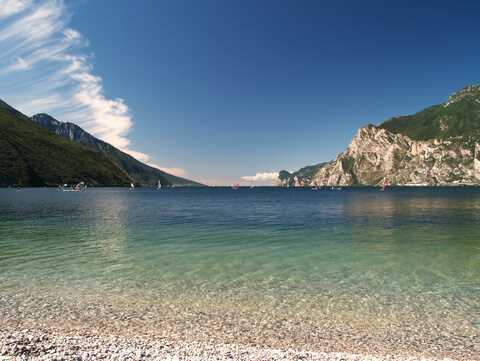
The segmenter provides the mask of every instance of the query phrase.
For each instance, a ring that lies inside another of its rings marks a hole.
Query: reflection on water
[[[257,188],[253,190],[207,189],[137,190],[93,189],[83,193],[66,193],[47,190],[0,191],[0,305],[10,320],[22,315],[24,320],[49,319],[80,327],[94,324],[115,329],[140,327],[141,332],[151,331],[225,339],[225,333],[238,340],[252,341],[250,331],[274,344],[289,340],[300,346],[317,343],[318,331],[345,334],[365,334],[366,338],[398,337],[405,332],[416,342],[435,339],[440,331],[447,337],[472,337],[478,334],[480,299],[480,189],[400,189],[382,193],[368,189],[314,192],[307,190]]]
[[[93,247],[100,249],[104,256],[112,260],[119,259],[124,253],[127,240],[127,226],[126,222],[128,215],[128,205],[125,199],[121,197],[95,197],[91,206],[96,210],[93,216],[92,227],[88,230],[93,233],[86,235],[87,239],[94,242]]]

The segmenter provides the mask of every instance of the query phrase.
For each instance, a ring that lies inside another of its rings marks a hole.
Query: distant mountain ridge
[[[284,170],[280,171],[278,177],[281,182],[286,182],[286,184],[293,186],[299,186],[312,183],[313,178],[318,171],[320,169],[327,164],[327,162],[323,162],[318,164],[304,167],[292,173]]]
[[[153,167],[147,165],[107,143],[93,136],[75,124],[61,122],[46,114],[39,114],[30,118],[1,100],[0,101],[0,166],[0,186],[54,186],[65,183],[73,183],[83,181],[92,186],[125,186],[131,183],[141,186],[155,186],[160,182],[162,186],[203,186],[202,184],[169,174]]]
[[[456,92],[449,96],[447,102],[429,107],[413,115],[394,117],[380,124],[379,128],[385,129],[393,133],[397,133],[405,135],[414,140],[446,139],[454,137],[475,137],[478,141],[480,138],[480,85],[470,85]]]
[[[126,186],[132,182],[132,178],[109,159],[101,154],[83,146],[60,137],[35,124],[31,119],[1,100],[0,103],[0,186],[55,186],[65,183],[71,184],[83,181],[92,186]]]
[[[163,186],[203,186],[202,184],[186,179],[169,174],[158,169],[147,165],[141,162],[111,145],[95,137],[77,125],[72,123],[59,121],[47,114],[42,113],[32,116],[32,121],[44,128],[62,137],[85,146],[104,155],[111,160],[131,177],[135,184],[142,186],[156,186],[159,180]]]
[[[370,124],[365,127],[360,128],[345,151],[339,154],[334,160],[308,168],[309,172],[296,172],[280,171],[278,182],[280,186],[340,186],[363,185],[381,185],[386,178],[391,185],[480,185],[480,85],[470,85],[452,94],[445,103],[432,106],[412,115],[391,118],[377,126]]]

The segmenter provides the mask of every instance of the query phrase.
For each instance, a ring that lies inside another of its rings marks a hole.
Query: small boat
[[[69,184],[64,184],[59,186],[59,190],[63,191],[64,192],[75,192],[84,191],[87,189],[87,185],[83,181],[71,186],[67,185]]]
[[[336,187],[332,186],[331,189],[332,190],[342,190],[342,188],[340,187]]]
[[[73,187],[74,191],[82,191],[87,189],[87,186],[83,181],[77,184]]]
[[[319,184],[315,182],[314,186],[311,188],[312,190],[317,191],[321,188],[317,185]]]
[[[385,177],[383,181],[383,183],[380,189],[380,191],[385,191],[388,186],[390,185],[387,178]]]
[[[234,184],[230,187],[234,190],[238,190],[240,187],[240,186],[237,182],[236,184]]]

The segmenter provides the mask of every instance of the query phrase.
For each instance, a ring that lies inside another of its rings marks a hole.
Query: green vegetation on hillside
[[[294,182],[294,177],[304,180],[308,181],[308,182],[312,180],[314,176],[322,166],[328,163],[319,163],[319,164],[307,166],[304,167],[295,172],[291,173],[285,170],[279,171],[279,180],[282,182],[287,183],[292,186]]]
[[[380,127],[388,130],[392,132],[406,135],[415,140],[441,139],[445,139],[457,137],[463,137],[465,141],[473,144],[480,140],[480,88],[477,86],[471,86],[465,88],[451,96],[446,104],[432,106],[413,115],[395,117],[381,124]]]
[[[3,102],[0,103],[0,186],[57,186],[58,184],[85,181],[88,185],[99,186],[121,186],[128,185],[131,179],[128,175],[106,157],[83,146],[62,138],[36,125],[27,117]]]
[[[125,153],[111,145],[95,137],[87,132],[77,125],[70,123],[61,122],[46,114],[37,114],[31,118],[37,124],[60,136],[82,145],[94,151],[102,154],[114,163],[127,174],[128,174],[136,185],[143,186],[156,186],[159,181],[164,186],[204,186],[200,183],[172,175],[143,163],[128,154]]]
[[[445,103],[432,106],[412,115],[395,117],[388,120],[376,127],[370,124],[364,127],[368,130],[383,128],[392,133],[403,134],[414,140],[423,141],[437,139],[442,146],[435,148],[445,156],[438,162],[438,158],[429,157],[416,164],[410,162],[417,156],[406,149],[402,149],[404,142],[398,143],[400,150],[393,152],[393,167],[385,167],[377,161],[382,159],[383,154],[373,154],[374,161],[370,161],[364,156],[369,150],[356,151],[356,157],[351,157],[348,152],[333,162],[341,161],[341,169],[334,170],[337,181],[348,179],[349,185],[359,185],[364,184],[379,185],[388,172],[395,183],[401,177],[404,183],[415,183],[430,184],[460,182],[467,184],[477,183],[478,179],[472,176],[472,172],[468,169],[473,167],[472,153],[478,158],[477,146],[480,142],[480,85],[473,85],[464,88],[451,95]],[[330,182],[332,167],[321,174],[318,169],[330,163],[321,163],[315,166],[305,167],[296,172],[290,173],[282,170],[279,174],[279,179],[282,185],[303,184],[312,184],[313,178],[323,184]],[[395,137],[388,133],[387,138],[379,139],[378,148],[385,150],[381,142],[395,142]],[[435,164],[443,170],[432,177],[431,171]],[[409,166],[414,177],[409,174],[398,172]],[[368,139],[373,141],[373,148],[375,148],[376,139]],[[431,142],[432,149],[436,147],[435,142]],[[464,155],[463,149],[471,150]]]

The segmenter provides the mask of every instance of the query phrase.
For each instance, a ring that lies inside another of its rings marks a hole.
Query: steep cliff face
[[[393,185],[467,185],[480,184],[480,143],[479,139],[480,123],[480,87],[470,86],[452,95],[445,104],[429,108],[413,116],[393,118],[379,126],[369,125],[359,129],[346,150],[338,155],[335,160],[322,165],[309,178],[299,176],[294,173],[283,172],[278,184],[285,186],[315,186],[381,185],[385,177]]]
[[[103,142],[82,129],[82,128],[72,123],[59,121],[47,114],[41,113],[42,114],[37,114],[32,117],[32,121],[54,133],[62,137],[81,144],[86,145],[101,151],[107,150],[111,146],[107,143]]]

